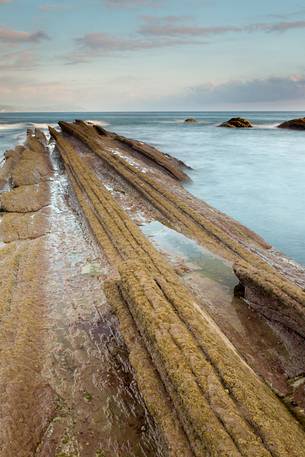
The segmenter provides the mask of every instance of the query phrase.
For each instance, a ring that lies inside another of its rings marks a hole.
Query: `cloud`
[[[77,39],[77,43],[81,46],[93,50],[98,50],[106,52],[121,51],[130,51],[148,49],[156,48],[170,45],[171,42],[163,41],[159,41],[145,40],[137,38],[128,38],[124,37],[114,36],[104,33],[90,33],[85,35],[81,38]]]
[[[206,27],[189,24],[185,25],[185,23],[191,22],[191,18],[189,17],[167,16],[162,18],[151,16],[145,16],[143,19],[144,23],[138,31],[143,35],[171,37],[169,36],[205,36],[209,35],[222,34],[230,32],[241,32],[243,29],[237,26],[222,26]]]
[[[232,104],[245,103],[249,104],[254,103],[282,102],[300,100],[305,101],[305,75],[292,75],[288,77],[272,77],[264,79],[257,79],[242,81],[241,80],[231,81],[221,84],[205,84],[190,88],[184,96],[186,100],[195,101],[199,104]]]
[[[39,31],[31,33],[30,32],[18,31],[4,27],[0,27],[0,42],[15,44],[22,43],[37,43],[43,40],[49,39],[48,35],[44,31]]]
[[[0,0],[0,5],[3,4],[11,3],[13,1],[11,0]]]
[[[285,32],[289,30],[296,29],[304,29],[305,27],[305,21],[280,21],[282,22],[270,23],[259,23],[247,26],[244,30],[251,32],[259,31],[270,32]]]
[[[39,65],[39,60],[37,56],[33,51],[29,50],[22,50],[1,55],[0,66],[0,70],[5,71],[18,70],[31,70]]]
[[[75,40],[78,48],[70,55],[67,58],[68,63],[72,64],[89,62],[91,60],[97,57],[106,56],[112,56],[116,54],[121,54],[127,52],[131,52],[164,48],[181,45],[189,45],[204,44],[204,42],[177,38],[167,39],[144,39],[138,36],[132,37],[115,36],[105,33],[99,32],[101,33],[89,33]]]
[[[139,40],[113,36],[109,34],[100,32],[102,33],[89,33],[80,38],[76,40],[77,44],[82,47],[93,50],[99,50],[107,52],[112,51],[122,51],[138,49],[143,47],[145,42]]]
[[[305,21],[291,21],[269,22],[268,23],[262,22],[246,25],[239,26],[235,25],[205,26],[200,26],[193,23],[190,17],[166,16],[167,17],[144,16],[143,19],[144,22],[138,31],[141,35],[163,37],[195,37],[215,35],[221,35],[229,33],[247,33],[264,32],[268,33],[275,32],[285,32],[294,29],[301,29],[305,28]]]
[[[291,29],[296,29],[305,28],[305,21],[286,21],[267,23],[260,22],[248,25],[239,25],[201,26],[194,24],[192,17],[188,16],[167,16],[163,17],[149,16],[142,16],[143,23],[133,35],[123,36],[100,32],[88,33],[76,39],[76,48],[66,59],[68,64],[86,63],[91,61],[96,58],[113,56],[125,53],[138,51],[181,46],[198,45],[204,45],[208,43],[207,38],[214,36],[221,36],[226,34],[257,33],[261,32],[268,33],[275,33],[286,32]],[[121,0],[111,0],[117,4],[121,3]],[[146,0],[134,0],[142,3]]]

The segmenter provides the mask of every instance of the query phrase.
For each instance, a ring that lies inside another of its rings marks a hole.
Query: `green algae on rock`
[[[77,154],[71,142],[57,132],[51,130],[67,167],[71,173],[73,186],[83,202],[87,199],[95,215],[90,225],[94,231],[101,225],[104,235],[101,239],[108,253],[110,244],[115,256],[108,259],[118,267],[121,277],[118,286],[122,299],[112,298],[117,294],[115,286],[106,292],[110,302],[124,303],[114,305],[114,309],[121,309],[127,306],[149,354],[168,392],[178,414],[182,428],[188,437],[194,454],[200,456],[210,453],[217,455],[290,456],[300,456],[303,452],[299,445],[304,438],[300,425],[267,385],[263,384],[245,363],[211,320],[198,306],[192,296],[166,261],[152,246],[97,178],[93,172]],[[133,360],[138,379],[144,376],[143,366]],[[288,429],[295,438],[291,445],[281,437]],[[209,388],[205,374],[213,381],[213,397],[208,394]],[[121,266],[120,259],[132,260]],[[123,322],[121,310],[117,316]],[[184,348],[181,355],[178,347]],[[136,259],[143,259],[139,264]],[[187,360],[182,358],[188,355]]]
[[[165,185],[163,181],[155,178],[153,174],[148,174],[119,155],[112,152],[112,149],[103,147],[103,138],[97,137],[95,127],[79,122],[75,124],[61,123],[64,132],[76,137],[86,144],[93,152],[108,164],[121,176],[133,186],[173,224],[178,224],[188,236],[193,237],[213,252],[219,253],[231,262],[243,262],[255,268],[256,274],[261,276],[262,280],[256,283],[258,287],[263,288],[266,283],[263,278],[268,278],[268,291],[270,287],[279,296],[279,302],[283,301],[282,313],[291,298],[304,316],[305,312],[305,294],[301,287],[278,269],[266,257],[271,246],[250,230],[225,216],[217,213],[208,207],[205,215],[198,211],[187,201],[188,195],[182,196],[176,190],[174,186]],[[52,129],[51,133],[58,142],[61,135]],[[285,293],[278,294],[277,290],[281,290]],[[294,308],[290,308],[293,314]],[[256,244],[257,248],[253,249]],[[289,323],[286,318],[285,322]]]

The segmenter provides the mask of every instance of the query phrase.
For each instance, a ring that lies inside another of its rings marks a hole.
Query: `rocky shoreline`
[[[0,225],[2,288],[0,310],[7,327],[1,338],[4,350],[2,363],[12,368],[1,370],[0,377],[3,385],[1,455],[26,457],[114,455],[161,456],[304,456],[305,360],[305,268],[287,259],[252,231],[188,193],[180,183],[188,179],[186,165],[146,144],[120,136],[90,123],[76,121],[75,123],[59,122],[60,129],[49,128],[53,143],[48,146],[42,131],[29,132],[25,145],[8,152],[0,176]],[[213,278],[198,273],[195,267],[162,251],[144,235],[141,226],[154,220],[194,241],[220,265]],[[223,268],[239,283],[237,299],[221,284]],[[109,385],[102,380],[101,364],[115,380]],[[241,321],[233,317],[237,310],[251,326],[240,329]],[[109,419],[109,400],[114,402],[117,415]],[[66,343],[58,333],[58,325],[70,335]],[[20,329],[12,338],[11,333],[16,321]],[[119,377],[123,366],[128,380]],[[250,327],[258,329],[257,339]],[[17,369],[21,378],[13,379]],[[258,351],[264,341],[264,351]]]
[[[254,127],[251,121],[247,119],[239,117],[234,117],[220,124],[219,127],[231,128],[235,128],[239,129],[244,128],[252,128]],[[305,118],[298,118],[290,120],[281,123],[277,125],[277,128],[292,130],[298,130],[300,131],[305,130]],[[197,119],[193,118],[188,118],[184,120],[184,124],[197,125],[198,123]]]

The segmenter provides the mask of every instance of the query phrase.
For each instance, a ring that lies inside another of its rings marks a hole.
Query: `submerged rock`
[[[194,118],[188,118],[184,120],[184,123],[198,123],[198,121]]]
[[[283,122],[283,123],[278,126],[278,128],[290,129],[297,130],[305,130],[305,117],[303,118],[299,118]]]
[[[236,118],[232,118],[229,120],[221,124],[220,127],[233,128],[252,128],[253,126],[249,120],[243,118],[237,117]]]

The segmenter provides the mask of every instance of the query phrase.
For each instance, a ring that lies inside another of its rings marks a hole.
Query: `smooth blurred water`
[[[287,255],[305,264],[305,213],[304,202],[305,180],[305,132],[276,129],[276,125],[285,120],[305,116],[303,112],[256,112],[238,113],[234,112],[170,113],[104,113],[0,113],[0,157],[8,147],[23,141],[26,128],[35,125],[44,129],[49,124],[55,124],[59,120],[87,119],[99,121],[109,129],[130,137],[136,138],[150,143],[188,163],[193,169],[190,174],[193,181],[185,186],[189,191],[250,227]],[[242,130],[217,128],[217,125],[234,116],[243,116],[254,122],[255,128]],[[194,117],[199,120],[198,124],[183,124],[183,120],[188,117]]]

